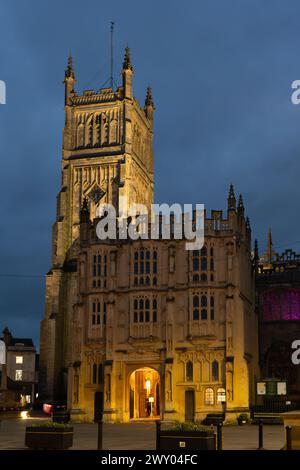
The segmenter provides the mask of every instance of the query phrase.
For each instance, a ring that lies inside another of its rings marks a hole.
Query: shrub
[[[34,423],[29,426],[32,427],[36,427],[41,428],[39,427],[52,428],[68,428],[72,427],[70,424],[60,423],[49,421],[48,422],[40,423]]]
[[[181,432],[187,432],[191,431],[202,432],[211,432],[211,428],[209,426],[205,426],[199,423],[187,422],[182,422],[184,423],[178,422],[174,422],[170,423],[166,423],[162,425],[162,430],[167,430]]]
[[[247,421],[249,421],[248,414],[246,413],[241,413],[238,418],[238,420],[243,421],[249,422]]]

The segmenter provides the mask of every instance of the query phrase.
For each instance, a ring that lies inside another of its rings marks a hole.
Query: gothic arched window
[[[102,384],[103,382],[103,367],[101,363],[98,367],[98,384]]]
[[[117,142],[117,122],[115,119],[111,121],[110,126],[110,143],[112,144]]]
[[[300,320],[300,292],[296,289],[286,288],[288,289],[273,289],[268,291],[263,294],[263,317],[265,321],[287,320]]]
[[[157,274],[157,253],[155,249],[151,252],[151,250],[146,250],[142,248],[134,252],[134,262],[133,266],[134,270],[134,273],[137,277],[134,278],[134,284],[136,285],[138,284],[147,286],[156,285],[157,283],[157,276],[153,276]]]
[[[205,404],[208,405],[214,405],[214,391],[211,387],[205,389]]]
[[[155,298],[152,299],[148,297],[138,299],[134,299],[133,304],[133,323],[149,323],[150,321],[157,322],[157,299]]]
[[[199,320],[199,297],[198,295],[194,295],[193,298],[193,320],[195,321]]]
[[[207,297],[204,295],[202,295],[201,298],[201,320],[207,320]]]
[[[203,246],[201,250],[201,256],[207,256],[207,250],[206,246]]]
[[[202,257],[201,260],[201,269],[202,271],[206,271],[207,269],[207,259],[206,257]]]
[[[214,310],[214,298],[212,295],[210,298],[210,316],[211,320],[214,320],[215,319]]]
[[[81,122],[78,126],[77,131],[77,147],[83,147],[84,145],[84,126]]]
[[[97,384],[97,365],[98,364],[94,363],[92,369],[92,382],[93,384]]]
[[[157,322],[157,301],[154,297],[153,302],[153,322]]]
[[[193,365],[192,361],[188,361],[186,364],[186,381],[191,382],[193,382]]]
[[[219,381],[219,365],[217,361],[213,361],[212,364],[212,381],[217,382]]]

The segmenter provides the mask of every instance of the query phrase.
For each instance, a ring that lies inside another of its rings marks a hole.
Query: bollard
[[[161,425],[160,421],[156,421],[156,450],[160,450],[160,433]]]
[[[101,418],[98,422],[98,436],[97,449],[99,450],[103,450],[103,422]]]
[[[222,422],[217,424],[217,450],[222,450],[222,426],[223,426]]]
[[[292,450],[292,436],[291,431],[292,433],[292,427],[290,426],[286,426],[286,450]]]
[[[258,424],[259,428],[259,439],[258,450],[264,450],[263,445],[263,421],[261,420],[260,419]]]

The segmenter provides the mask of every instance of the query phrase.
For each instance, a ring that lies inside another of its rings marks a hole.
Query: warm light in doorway
[[[146,384],[145,382],[146,386],[147,394],[150,394],[151,386],[151,384],[150,379],[146,379]]]
[[[26,419],[29,418],[29,414],[28,411],[21,411],[21,417],[22,419]]]

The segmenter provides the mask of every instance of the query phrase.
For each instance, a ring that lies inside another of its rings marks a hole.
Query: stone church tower
[[[79,238],[80,209],[84,200],[88,201],[91,221],[95,218],[97,206],[101,203],[111,203],[118,211],[120,198],[125,197],[128,204],[140,203],[149,208],[153,201],[153,165],[152,132],[154,107],[150,88],[148,88],[143,110],[133,96],[132,87],[133,68],[131,63],[130,52],[126,47],[122,71],[123,84],[115,90],[106,88],[99,91],[87,90],[81,95],[77,94],[74,88],[76,80],[71,57],[69,58],[64,80],[65,88],[65,126],[63,132],[63,141],[61,171],[62,176],[61,189],[57,197],[57,216],[53,226],[52,245],[52,266],[47,275],[45,316],[41,325],[41,354],[40,365],[41,397],[59,397],[66,396],[67,378],[67,369],[71,360],[71,322],[73,306],[76,302],[76,272]]]
[[[247,412],[255,397],[255,380],[258,376],[257,323],[254,298],[254,268],[251,250],[251,230],[241,195],[236,202],[233,185],[229,190],[226,213],[219,209],[204,214],[204,246],[199,250],[187,250],[184,239],[175,239],[173,230],[170,239],[117,239],[99,240],[96,234],[97,208],[100,203],[112,203],[118,212],[122,196],[126,198],[128,207],[135,203],[145,205],[149,210],[153,200],[153,163],[152,140],[154,107],[150,88],[147,92],[144,108],[140,107],[132,93],[132,67],[129,50],[126,49],[122,72],[123,85],[115,90],[108,88],[95,92],[91,89],[78,96],[74,89],[75,76],[70,58],[65,76],[65,126],[63,134],[62,183],[57,202],[57,217],[53,229],[52,267],[47,275],[45,316],[41,325],[40,398],[67,399],[72,419],[80,421],[96,421],[101,414],[106,422],[159,418],[169,420],[203,420],[208,413],[224,412],[228,422],[242,412]]]

